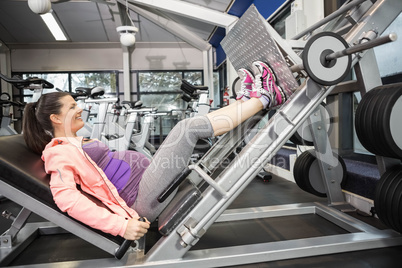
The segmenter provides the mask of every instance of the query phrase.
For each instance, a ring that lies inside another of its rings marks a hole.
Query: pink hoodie
[[[123,236],[126,230],[129,218],[138,217],[138,214],[134,210],[127,206],[123,199],[119,195],[117,190],[114,186],[107,178],[103,171],[88,157],[82,149],[82,138],[67,138],[54,138],[46,147],[42,154],[42,158],[45,163],[45,169],[47,173],[51,175],[50,184],[50,188],[55,202],[62,212],[66,212],[72,217],[94,228],[110,234]],[[79,185],[81,190],[76,187]]]

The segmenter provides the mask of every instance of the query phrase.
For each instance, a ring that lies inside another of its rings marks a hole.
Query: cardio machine
[[[92,125],[88,122],[88,119],[86,119],[86,126],[82,129],[77,132],[78,135],[90,138],[91,139],[96,139],[101,140],[102,134],[104,130],[107,120],[107,113],[110,108],[113,104],[118,102],[118,98],[114,97],[100,98],[99,95],[94,95],[90,97],[86,97],[83,101],[86,105],[98,104],[98,111],[95,119]],[[84,117],[89,118],[89,109],[84,113]]]
[[[204,115],[210,112],[211,107],[211,103],[209,97],[209,91],[207,86],[198,86],[190,84],[187,80],[183,79],[180,89],[183,91],[182,97],[181,98],[185,101],[189,103],[189,105],[187,113],[188,117],[192,117],[200,115]],[[195,162],[200,159],[203,154],[210,149],[214,142],[215,138],[209,138],[205,139],[202,139],[198,141],[194,152],[191,157],[191,162]]]
[[[49,89],[54,88],[54,85],[44,79],[35,77],[28,77],[27,79],[23,79],[19,77],[14,77],[10,78],[0,73],[0,78],[16,87],[18,89],[29,89],[33,91],[33,96],[31,102],[36,102],[40,97],[42,95],[43,89]]]
[[[90,99],[96,99],[104,95],[105,90],[101,87],[97,86],[98,87],[85,88],[87,87],[80,87],[76,88],[75,93],[71,94],[72,96],[77,102],[80,108],[82,108],[81,118],[85,123],[83,127],[76,133],[80,136],[87,137],[87,138],[91,137],[92,132],[93,128],[93,124],[89,122],[92,105],[90,103],[86,103],[85,100]]]
[[[142,153],[152,160],[152,155],[155,151],[155,148],[148,142],[154,122],[154,117],[157,116],[157,109],[153,107],[142,107],[142,102],[140,101],[134,102],[122,101],[122,104],[130,107],[123,113],[126,117],[124,129],[114,119],[113,121],[109,120],[106,128],[108,133],[102,133],[101,141],[107,145],[111,151],[121,151],[131,149]],[[141,131],[136,131],[136,127],[141,119],[141,118],[145,118],[141,123]],[[119,113],[115,119],[118,120]],[[121,109],[124,107],[115,107]],[[125,133],[122,135],[119,133]]]
[[[32,101],[37,101],[41,95],[44,88],[49,89],[55,87],[51,83],[43,79],[34,77],[32,78],[22,79],[19,77],[14,77],[10,78],[0,73],[0,78],[7,82],[11,84],[18,89],[29,89],[34,91]],[[1,105],[4,109],[3,113],[3,117],[1,123],[0,136],[9,135],[14,135],[18,133],[11,126],[12,118],[12,114],[10,111],[11,106],[16,106],[21,108],[25,105],[21,102],[11,100],[11,96],[5,92],[1,94]]]
[[[204,115],[210,112],[210,102],[208,96],[209,92],[207,86],[195,86],[189,83],[187,80],[183,79],[182,82],[180,89],[183,91],[182,97],[181,98],[185,101],[189,103],[192,103],[190,107],[190,112],[189,116],[192,117],[198,115]]]
[[[24,104],[20,102],[11,101],[11,98],[9,94],[4,92],[5,93],[1,93],[0,98],[0,106],[3,110],[3,115],[1,121],[0,132],[0,136],[2,136],[13,135],[18,134],[15,130],[11,125],[12,121],[12,113],[10,110],[12,106],[19,107],[21,110],[23,106],[24,108]]]

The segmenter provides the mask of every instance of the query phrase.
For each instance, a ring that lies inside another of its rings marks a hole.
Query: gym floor
[[[299,215],[293,216],[214,224],[192,249],[199,249],[229,246],[312,237],[346,233],[343,229],[316,215]],[[83,240],[71,234],[58,234],[60,235],[41,236],[31,243],[29,247],[14,260],[9,266],[20,266],[32,264],[104,258],[113,258],[108,254]],[[344,268],[351,267],[355,268],[380,267],[396,267],[401,258],[402,246],[328,255],[237,266],[236,267],[340,267]],[[274,177],[268,183],[256,178],[229,207],[232,208],[242,208],[310,202],[326,202],[325,198],[316,197],[301,190],[293,183],[278,177]],[[0,211],[8,210],[16,215],[20,207],[9,200],[2,200],[0,204]],[[156,226],[153,225],[147,236],[147,249],[160,238]],[[375,218],[354,213],[354,216],[380,229],[386,228]],[[0,217],[0,234],[9,228],[11,221]],[[30,222],[43,221],[39,216],[31,215]]]

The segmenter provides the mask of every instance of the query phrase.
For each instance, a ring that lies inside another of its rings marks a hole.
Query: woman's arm
[[[55,202],[61,211],[66,212],[72,217],[91,227],[116,236],[117,235],[123,236],[126,230],[129,218],[129,216],[126,217],[115,214],[106,207],[85,195],[78,189],[74,178],[75,174],[71,166],[64,165],[57,168],[50,170],[51,174],[50,187]],[[50,163],[45,166],[52,166]]]
[[[113,184],[107,185],[104,178],[99,174],[97,170],[93,170],[93,163],[88,166],[87,160],[76,148],[69,146],[56,146],[48,149],[43,152],[43,159],[45,162],[45,168],[47,173],[51,174],[50,186],[53,197],[56,204],[63,212],[67,212],[70,216],[94,228],[113,235],[119,235],[127,239],[133,240],[144,235],[149,225],[148,223],[138,222],[138,214],[130,208],[128,208],[118,195],[117,191],[112,192]],[[77,183],[82,186],[89,189],[89,192],[77,188]],[[110,191],[111,195],[105,194],[106,189]],[[110,196],[115,197],[109,200]]]

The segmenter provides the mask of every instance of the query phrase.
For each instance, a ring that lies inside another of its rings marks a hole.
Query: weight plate
[[[402,230],[402,216],[401,212],[402,206],[401,207],[402,195],[402,177],[400,172],[397,181],[396,186],[394,189],[393,195],[391,196],[389,202],[390,200],[392,215],[392,222],[395,230]]]
[[[324,183],[322,179],[321,173],[318,160],[314,157],[314,162],[313,160],[309,168],[308,178],[309,178],[306,184],[308,185],[309,191],[311,193],[317,196],[324,197],[326,197],[326,189]]]
[[[314,195],[326,197],[327,196],[326,191],[323,180],[321,176],[321,173],[318,160],[316,158],[315,160],[312,164],[310,170],[310,177],[309,184],[311,187],[311,193],[316,194]],[[337,174],[342,174],[342,177],[336,178],[338,179],[338,183],[340,183],[342,189],[345,186],[347,178],[347,174],[346,167],[344,160],[340,156],[335,153],[333,153],[334,157],[338,159],[338,165],[333,168],[335,169]],[[317,174],[319,175],[316,177],[312,175]]]
[[[388,91],[392,91],[392,93],[387,101],[387,105],[385,105],[384,110],[383,124],[384,136],[385,139],[389,148],[393,153],[393,157],[398,157],[396,158],[402,159],[402,130],[400,117],[402,113],[402,84],[400,84],[399,88],[393,88]]]
[[[375,193],[374,202],[375,210],[380,220],[386,225],[395,229],[396,231],[401,232],[402,212],[402,203],[401,205],[402,191],[401,183],[402,177],[402,167],[399,165],[393,167],[384,173],[381,177],[379,181],[376,186]]]
[[[370,152],[377,155],[402,159],[402,130],[399,117],[402,112],[402,83],[397,84],[381,86],[371,90],[365,94],[356,111],[356,122],[355,120],[356,133],[362,145]]]
[[[340,35],[330,32],[321,32],[311,37],[306,44],[303,51],[302,56],[304,68],[308,75],[312,79],[317,83],[325,86],[334,85],[344,80],[351,68],[351,55],[348,55],[329,61],[324,58],[331,53],[341,51],[349,47],[345,40]]]
[[[372,125],[371,127],[372,131],[370,134],[372,137],[371,142],[375,144],[375,151],[377,155],[384,155],[384,149],[388,147],[387,142],[384,135],[384,129],[382,126],[384,122],[383,116],[384,114],[384,107],[388,106],[387,103],[389,98],[389,94],[386,90],[382,90],[377,94],[376,103],[372,102],[372,107],[373,115],[365,120],[370,120]]]
[[[367,120],[371,118],[372,118],[373,111],[371,103],[376,101],[377,96],[373,96],[370,101],[365,107],[365,111],[364,111],[362,119],[361,134],[359,137],[362,137],[362,143],[367,150],[371,152],[375,151],[375,142],[374,135],[372,135],[372,133],[371,120]]]
[[[296,160],[294,167],[294,178],[297,185],[303,190],[310,193],[320,197],[327,197],[326,190],[322,177],[320,169],[318,160],[315,156],[315,150],[309,150],[302,153]],[[342,178],[337,178],[340,179],[341,188],[345,186],[347,177],[346,166],[343,159],[338,155],[334,153],[334,157],[337,157],[340,164],[336,165],[335,169],[341,169],[338,174],[342,174]]]
[[[382,175],[379,181],[376,186],[374,202],[375,210],[379,218],[385,225],[390,226],[389,220],[387,216],[386,203],[387,192],[390,181],[391,174],[392,170],[389,170]]]
[[[376,138],[373,134],[373,130],[375,126],[373,118],[376,114],[374,110],[376,106],[377,101],[380,96],[381,91],[380,88],[375,88],[366,93],[363,97],[357,108],[356,113],[355,127],[357,136],[364,147],[369,151],[376,154]]]
[[[295,181],[299,188],[307,192],[306,185],[305,181],[308,179],[308,170],[310,170],[305,168],[306,164],[306,161],[310,160],[309,159],[310,153],[309,151],[305,151],[297,157],[294,166],[293,172]],[[310,165],[311,164],[307,165],[310,166]]]
[[[401,172],[400,170],[397,172],[393,173],[392,177],[388,186],[387,193],[386,197],[384,198],[385,202],[384,204],[386,207],[387,215],[390,225],[394,230],[398,229],[396,225],[395,226],[394,216],[393,203],[392,205],[394,195],[396,194],[396,191],[401,180]]]

